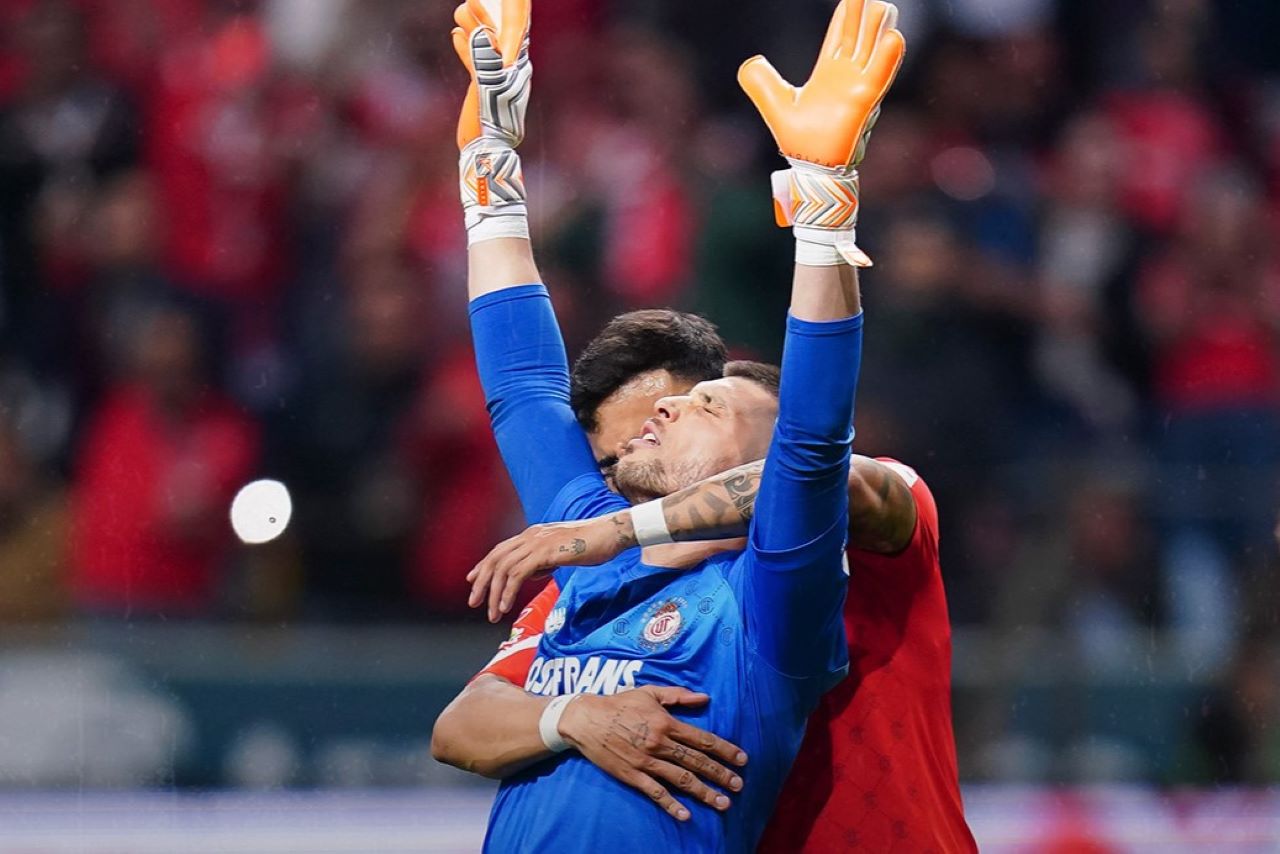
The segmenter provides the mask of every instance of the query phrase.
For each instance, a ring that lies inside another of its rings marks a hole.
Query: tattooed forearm
[[[764,463],[752,463],[675,493],[664,500],[663,509],[668,528],[676,541],[702,540],[737,537],[745,534],[750,521]]]

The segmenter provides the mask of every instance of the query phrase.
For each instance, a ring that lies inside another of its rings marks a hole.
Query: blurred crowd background
[[[465,324],[465,242],[457,194],[453,127],[465,82],[448,40],[453,3],[443,0],[0,0],[0,618],[13,625],[84,629],[75,646],[186,623],[225,639],[254,627],[329,628],[355,639],[389,625],[466,636],[465,571],[522,523],[489,433]],[[913,464],[933,486],[941,507],[944,567],[956,633],[956,729],[966,779],[1263,783],[1280,781],[1280,586],[1276,579],[1280,425],[1280,6],[1269,0],[900,0],[909,59],[879,120],[864,167],[860,242],[877,261],[863,278],[868,317],[857,448]],[[654,0],[539,0],[534,7],[534,95],[523,153],[536,248],[573,353],[615,312],[664,304],[707,314],[739,355],[777,359],[792,262],[791,237],[772,225],[767,174],[782,163],[733,77],[741,59],[762,51],[793,81],[804,80],[832,4],[823,0],[737,0],[733,4]],[[233,492],[258,475],[284,480],[297,508],[289,535],[265,548],[238,547],[226,519]],[[239,742],[249,756],[274,756],[280,742],[268,726]],[[269,767],[229,778],[275,780]],[[484,651],[451,666],[475,669]]]

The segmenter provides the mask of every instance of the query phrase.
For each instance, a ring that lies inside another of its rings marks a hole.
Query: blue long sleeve
[[[583,518],[616,510],[626,502],[607,490],[585,437],[569,406],[569,375],[565,349],[547,291],[541,284],[530,284],[489,293],[472,301],[469,310],[477,365],[495,437],[529,524]]]
[[[803,678],[843,667],[843,632],[840,622],[847,582],[843,552],[848,524],[848,488],[854,403],[861,354],[862,314],[844,320],[820,323],[789,318],[783,356],[779,414],[756,502],[744,581],[746,616],[758,650],[774,668],[787,675]]]

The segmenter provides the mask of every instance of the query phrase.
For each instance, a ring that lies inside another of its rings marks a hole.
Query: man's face
[[[640,373],[621,386],[598,406],[596,413],[596,429],[588,435],[595,459],[608,467],[621,456],[628,441],[640,435],[642,423],[654,413],[654,404],[662,398],[687,394],[693,383],[673,375],[664,369]]]
[[[614,480],[619,492],[634,503],[667,495],[710,476],[766,456],[777,411],[777,399],[760,385],[739,376],[698,383],[687,394],[664,397],[654,403],[651,415],[642,425],[639,436],[626,442],[614,472]]]

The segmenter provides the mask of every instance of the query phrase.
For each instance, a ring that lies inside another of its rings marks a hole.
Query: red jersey
[[[906,550],[891,556],[849,549],[850,585],[844,615],[850,655],[850,675],[823,697],[810,719],[804,741],[760,846],[761,852],[972,852],[978,849],[963,816],[951,715],[950,687],[951,659],[950,627],[938,553],[938,516],[935,501],[925,482],[913,470],[893,460],[879,459],[909,484],[917,507],[917,526]]]
[[[760,845],[760,852],[827,854],[834,851],[971,853],[978,849],[963,817],[951,715],[950,688],[951,656],[950,628],[938,554],[938,519],[936,505],[927,485],[912,469],[893,460],[880,459],[909,485],[917,506],[917,525],[908,547],[893,557],[849,549],[850,585],[844,616],[850,655],[850,675],[824,697],[810,719],[805,738]],[[483,671],[523,686],[547,618],[560,592],[553,581],[518,616],[511,636]]]

